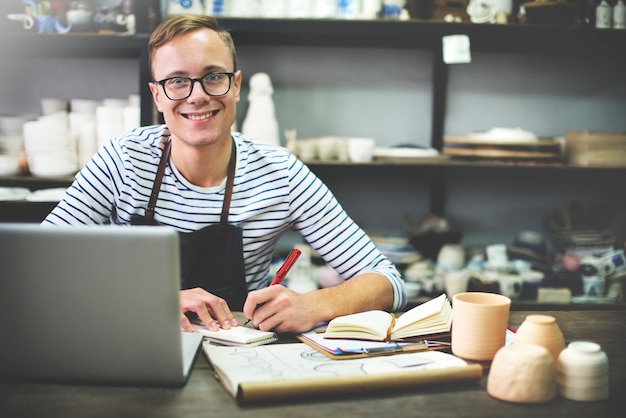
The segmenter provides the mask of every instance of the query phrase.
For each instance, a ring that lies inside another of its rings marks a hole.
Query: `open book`
[[[452,320],[452,306],[444,293],[438,297],[417,306],[397,317],[392,313],[379,310],[375,310],[342,316],[336,318],[330,321],[324,334],[324,338],[356,339],[378,341],[397,341],[414,337],[450,332]]]

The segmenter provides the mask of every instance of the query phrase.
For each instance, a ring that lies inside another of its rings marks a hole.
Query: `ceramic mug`
[[[481,361],[491,360],[499,349],[505,345],[506,332],[508,324],[511,299],[505,296],[493,293],[479,292],[465,292],[453,296],[452,301],[453,315],[451,337],[451,346],[453,354],[464,359]]]
[[[583,292],[585,296],[592,297],[596,297],[603,296],[605,292],[605,287],[606,281],[605,277],[599,276],[592,276],[588,277],[584,275],[582,279],[583,285]]]
[[[444,285],[445,291],[449,299],[451,299],[457,294],[467,292],[470,275],[468,271],[464,270],[459,270],[457,271],[451,271],[446,273],[444,279]]]
[[[498,274],[497,279],[499,286],[501,294],[510,298],[513,300],[518,299],[521,293],[523,285],[524,280],[522,276],[518,275],[510,274]]]
[[[586,256],[581,259],[580,266],[579,268],[583,276],[591,277],[592,276],[596,276],[605,277],[611,274],[615,271],[615,267],[610,257],[606,258],[602,258],[593,256]]]
[[[375,144],[375,140],[371,138],[349,138],[348,143],[348,155],[351,161],[357,163],[371,162],[373,158],[374,154]]]

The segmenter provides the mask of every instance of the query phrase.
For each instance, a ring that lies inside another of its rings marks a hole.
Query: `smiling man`
[[[162,113],[165,124],[137,128],[110,139],[78,174],[62,200],[44,220],[44,224],[68,225],[87,224],[138,225],[166,225],[179,231],[181,264],[181,327],[193,331],[188,316],[195,315],[210,329],[227,328],[239,325],[231,311],[243,311],[258,329],[300,333],[337,316],[373,309],[398,310],[406,305],[406,292],[399,272],[345,212],[327,187],[299,160],[284,148],[265,144],[231,131],[240,97],[242,74],[237,68],[235,48],[230,34],[219,27],[215,18],[199,15],[175,15],[162,22],[152,34],[149,43],[150,68],[153,80],[149,86],[157,109]],[[279,235],[288,230],[296,230],[345,280],[342,284],[301,294],[282,286],[270,286],[269,268]]]

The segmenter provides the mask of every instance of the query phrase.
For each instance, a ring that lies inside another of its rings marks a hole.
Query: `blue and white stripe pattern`
[[[299,160],[284,148],[258,143],[233,133],[237,149],[237,163],[229,221],[242,228],[246,277],[249,291],[267,286],[270,279],[268,272],[277,240],[282,233],[290,229],[300,232],[309,244],[345,279],[367,272],[376,272],[388,278],[394,289],[394,310],[401,310],[406,305],[406,295],[402,279],[396,268],[375,246],[364,232],[345,212],[327,187]],[[131,215],[144,215],[162,151],[162,144],[169,136],[169,131],[163,124],[134,129],[108,141],[78,174],[62,200],[43,222],[50,224],[130,224]],[[194,231],[208,225],[219,223],[225,184],[216,187],[202,188],[189,183],[171,163],[166,168],[155,212],[155,221],[183,232]]]

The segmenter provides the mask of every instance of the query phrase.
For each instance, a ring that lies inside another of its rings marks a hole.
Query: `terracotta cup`
[[[499,349],[504,346],[511,302],[510,298],[495,293],[473,292],[465,292],[454,295],[452,300],[453,316],[451,338],[453,354],[464,359],[483,361],[491,360]]]

